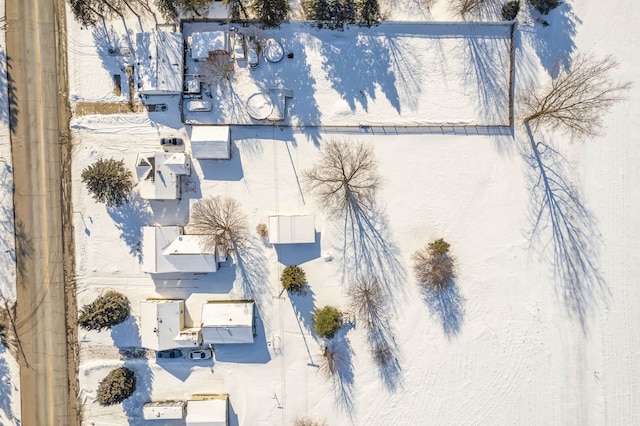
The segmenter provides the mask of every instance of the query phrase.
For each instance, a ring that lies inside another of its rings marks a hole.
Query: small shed
[[[297,215],[293,216],[269,216],[269,242],[272,244],[288,244],[311,243],[315,243],[315,232],[314,217],[309,215]]]
[[[153,402],[150,402],[143,405],[143,420],[162,420],[166,421],[171,420],[181,420],[185,418],[187,401],[157,401]]]
[[[194,394],[191,399],[187,401],[187,405],[186,426],[229,426],[228,411],[228,394]]]
[[[143,238],[143,245],[142,249],[143,259],[141,268],[143,272],[158,274],[165,273],[203,273],[216,272],[218,268],[218,261],[215,249],[211,250],[207,249],[202,235],[184,235],[182,227],[176,226],[146,226],[142,228]]]
[[[229,126],[192,126],[191,145],[192,156],[197,159],[228,159],[231,157],[230,138],[230,131]]]
[[[185,347],[190,348],[198,347],[201,342],[201,334],[198,332],[184,333],[191,330],[184,330],[184,300],[160,299],[149,299],[141,302],[141,311],[140,309],[141,323],[140,329],[141,337],[141,347],[158,351]]]
[[[237,300],[235,301],[209,301],[203,305],[202,314],[202,331],[203,343],[208,344],[240,344],[253,343],[255,334],[254,307],[254,300]]]
[[[220,51],[228,53],[230,51],[229,46],[229,34],[225,31],[210,31],[208,32],[195,32],[189,37],[188,42],[190,46],[191,56],[194,59],[204,59],[209,57],[209,52],[215,52]]]

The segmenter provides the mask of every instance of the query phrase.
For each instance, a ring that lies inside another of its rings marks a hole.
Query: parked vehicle
[[[210,101],[206,100],[189,100],[187,103],[187,110],[191,112],[202,112],[211,111],[212,109],[212,104]]]
[[[253,70],[257,69],[259,67],[258,46],[255,40],[250,39],[248,43],[247,53],[248,61],[249,68]]]
[[[237,61],[246,60],[245,47],[245,41],[244,34],[240,33],[235,33],[234,38],[234,45],[233,56]]]
[[[170,350],[158,351],[156,355],[157,358],[164,359],[168,359],[181,358],[182,356],[182,352],[178,349],[172,349]]]
[[[196,350],[189,352],[189,358],[193,360],[200,360],[211,359],[212,357],[212,351],[207,349],[208,350]]]
[[[160,144],[163,145],[175,145],[173,146],[183,145],[183,140],[180,138],[175,137],[173,138],[161,138],[160,140]]]

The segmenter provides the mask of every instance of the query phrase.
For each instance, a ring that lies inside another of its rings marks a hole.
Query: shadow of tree
[[[392,239],[385,214],[374,206],[370,211],[364,211],[361,206],[351,206],[345,216],[342,246],[343,260],[341,265],[343,282],[355,282],[358,277],[376,277],[382,288],[391,301],[401,294],[403,285],[406,280],[406,272],[400,261],[398,249]]]
[[[327,342],[327,352],[332,351],[334,355],[334,372],[330,373],[324,365],[321,369],[332,381],[333,388],[336,396],[336,403],[339,409],[353,421],[353,411],[355,400],[355,393],[353,367],[353,351],[349,341],[345,335],[345,330],[339,330],[335,337]]]
[[[466,63],[467,68],[465,74],[471,81],[466,84],[477,84],[479,97],[477,100],[478,110],[483,112],[484,123],[490,125],[509,125],[508,117],[509,81],[504,81],[505,71],[509,69],[508,56],[506,64],[500,60],[504,58],[491,52],[496,48],[496,39],[490,39],[478,37],[465,37],[466,45],[466,50],[470,59]],[[504,46],[502,47],[505,51],[509,50],[510,39],[503,39]],[[496,99],[504,99],[506,103],[500,104]]]
[[[289,299],[299,324],[311,332],[315,337],[315,333],[313,329],[313,324],[312,317],[313,313],[316,309],[316,305],[315,294],[311,288],[307,288],[305,294],[289,294]]]
[[[456,283],[452,282],[447,288],[441,291],[437,291],[426,287],[422,288],[422,296],[429,309],[430,313],[439,320],[446,336],[450,339],[458,335],[464,321],[464,314],[465,310],[464,306],[466,301],[464,297],[460,295],[459,289]]]
[[[263,252],[262,245],[256,237],[249,236],[243,247],[234,249],[233,253],[237,266],[237,270],[238,274],[236,279],[243,298],[255,300],[257,309],[259,310],[261,317],[265,317],[263,309],[270,304],[273,295],[269,286],[269,274],[266,257]]]
[[[356,36],[345,39],[334,39],[334,43],[324,42],[319,50],[323,58],[323,67],[333,87],[347,103],[350,109],[354,112],[358,106],[367,112],[369,105],[369,101],[376,101],[376,89],[380,88],[396,111],[400,112],[400,101],[396,86],[396,79],[391,65],[392,61],[389,46],[385,46],[384,39],[374,34],[378,30],[362,29],[356,27],[344,31],[348,35],[352,32],[357,32]]]
[[[7,56],[5,51],[3,49],[0,53],[0,63],[2,76],[0,78],[0,89],[3,97],[6,92],[7,100],[7,108],[0,109],[0,120],[7,125],[8,125],[11,133],[15,133],[15,130],[18,124],[18,115],[19,111],[15,84],[12,78],[12,58]]]
[[[20,420],[14,417],[12,406],[12,398],[15,398],[18,394],[18,389],[11,379],[11,373],[8,365],[4,357],[6,352],[4,345],[0,343],[0,370],[0,422],[9,421],[6,426],[13,425],[19,425],[21,424]]]
[[[576,25],[582,23],[573,11],[570,2],[561,2],[557,8],[551,11],[549,15],[542,16],[535,10],[531,6],[531,12],[533,16],[539,17],[534,27],[532,44],[543,66],[554,79],[558,73],[561,69],[568,70],[570,63],[570,59],[576,48],[574,40],[576,33]],[[543,21],[549,25],[544,26]]]
[[[153,212],[148,201],[142,199],[137,192],[133,192],[125,204],[108,208],[107,211],[120,232],[120,238],[128,245],[130,254],[137,258],[138,262],[142,264],[142,227],[153,224]]]
[[[598,250],[599,236],[595,219],[582,201],[578,190],[568,176],[568,162],[556,149],[541,141],[536,142],[530,126],[526,124],[528,140],[523,156],[529,167],[532,221],[531,244],[538,240],[544,249],[550,252],[557,289],[566,306],[579,320],[584,332],[588,332],[586,321],[588,316],[593,313],[599,303],[604,303],[609,295],[609,290],[599,270],[598,261]]]
[[[151,395],[153,379],[153,373],[149,365],[149,361],[146,357],[147,350],[139,347],[141,341],[140,337],[139,328],[134,317],[130,316],[128,320],[118,325],[113,327],[111,331],[114,345],[120,349],[120,353],[124,360],[123,366],[135,372],[136,380],[136,388],[133,394],[122,403],[124,411],[127,417],[129,425],[137,425],[143,423],[142,407],[145,403],[151,401]],[[133,346],[137,341],[137,345]]]

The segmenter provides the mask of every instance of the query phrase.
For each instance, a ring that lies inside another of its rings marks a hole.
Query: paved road
[[[66,341],[65,295],[63,266],[61,152],[59,124],[63,129],[67,126],[59,119],[66,116],[59,106],[59,93],[56,42],[56,0],[6,0],[7,31],[6,38],[9,77],[15,101],[12,113],[11,135],[15,188],[14,201],[16,225],[17,283],[17,305],[16,322],[24,356],[19,357],[21,386],[22,424],[26,426],[57,425],[72,425],[76,423],[69,404],[69,380]]]

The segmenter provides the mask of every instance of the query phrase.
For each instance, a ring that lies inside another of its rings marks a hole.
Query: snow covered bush
[[[91,303],[82,307],[79,317],[78,322],[81,327],[87,330],[95,330],[99,331],[110,328],[115,325],[120,324],[128,318],[130,314],[130,309],[129,300],[122,294],[114,291],[110,291],[99,297]]]
[[[455,276],[455,262],[453,257],[449,255],[449,249],[450,245],[442,239],[437,239],[426,247],[415,252],[413,256],[413,267],[418,283],[422,286],[438,291],[446,290],[452,283]]]
[[[217,196],[201,199],[193,205],[189,225],[196,233],[204,236],[205,245],[212,250],[218,245],[223,245],[229,250],[233,250],[244,247],[249,236],[249,226],[246,217],[242,212],[239,204],[235,199]]]
[[[501,19],[505,21],[511,21],[515,19],[519,11],[520,5],[520,0],[513,0],[509,1],[502,6],[501,13]]]
[[[529,3],[534,7],[542,14],[546,15],[552,10],[559,6],[560,2],[559,0],[529,0]]]
[[[261,223],[256,226],[256,231],[259,237],[263,238],[267,238],[269,235],[269,233],[267,225],[265,223]]]
[[[136,378],[134,372],[124,367],[120,367],[111,371],[104,379],[100,381],[97,391],[97,400],[100,405],[107,406],[118,404],[126,399],[134,393],[136,386]]]
[[[82,182],[86,184],[88,190],[95,200],[99,202],[104,203],[109,207],[114,206],[120,206],[126,202],[133,186],[132,175],[130,171],[124,167],[124,160],[107,159],[109,160],[100,159],[93,164],[88,166],[82,171],[81,178]]]
[[[342,315],[341,311],[334,307],[330,306],[326,306],[316,310],[313,315],[313,327],[318,337],[332,339],[339,328],[340,329],[342,325]]]
[[[303,179],[305,184],[315,196],[319,206],[332,216],[339,216],[353,210],[362,211],[373,207],[375,199],[375,193],[380,184],[381,179],[378,172],[376,159],[372,147],[363,144],[346,141],[329,140],[322,148],[320,160],[309,170],[303,171]]]
[[[327,426],[327,425],[326,421],[322,420],[318,420],[308,417],[297,417],[294,421],[294,426]]]
[[[304,294],[306,289],[307,281],[306,276],[304,271],[301,267],[293,265],[285,267],[280,278],[283,288],[292,294]]]

